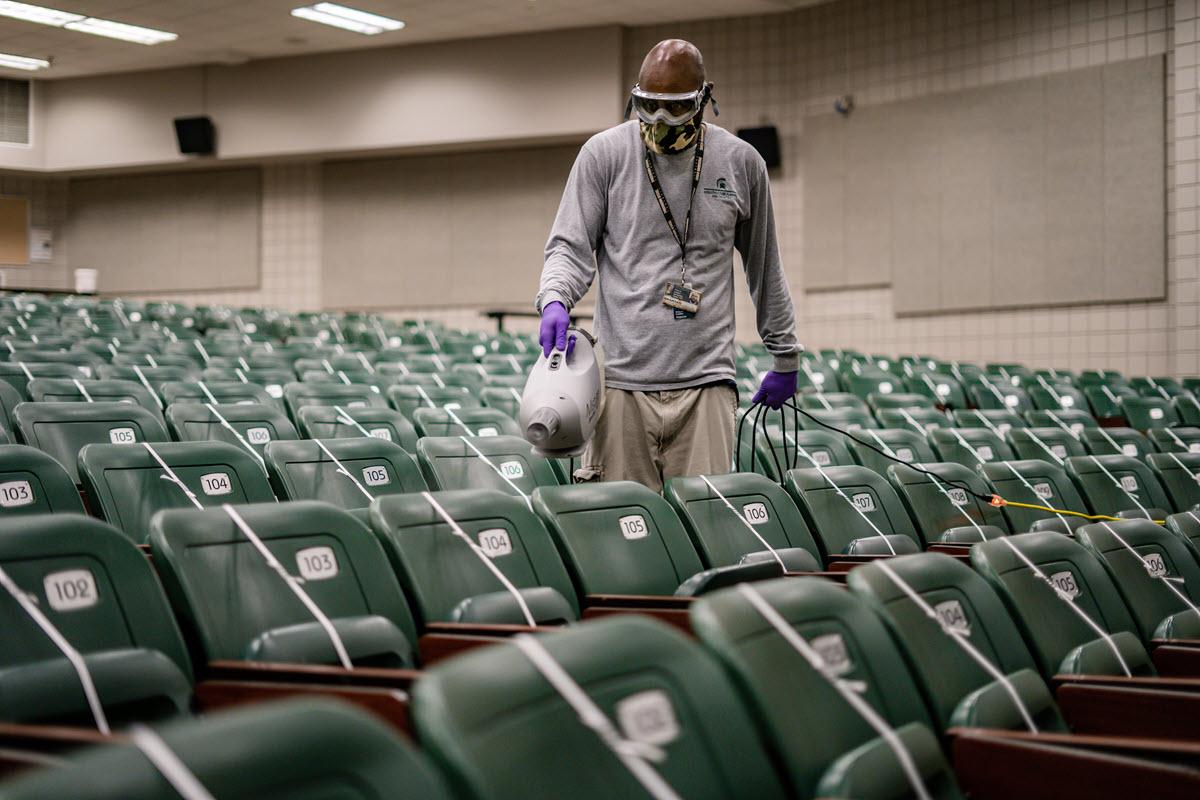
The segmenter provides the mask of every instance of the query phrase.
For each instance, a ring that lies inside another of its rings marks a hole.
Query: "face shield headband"
[[[712,97],[713,83],[707,83],[698,90],[682,93],[664,93],[648,92],[641,89],[640,85],[635,85],[631,91],[625,112],[626,120],[634,110],[642,122],[650,125],[661,122],[671,126],[679,126],[696,116],[703,108],[705,104],[711,100],[715,117],[720,115],[716,100]]]

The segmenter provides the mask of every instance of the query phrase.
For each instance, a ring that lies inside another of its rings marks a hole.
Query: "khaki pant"
[[[724,384],[699,388],[647,392],[607,389],[602,413],[594,435],[582,456],[581,467],[575,474],[578,481],[600,481],[633,480],[659,492],[670,477],[728,473],[732,470],[734,423],[738,396],[733,386]]]

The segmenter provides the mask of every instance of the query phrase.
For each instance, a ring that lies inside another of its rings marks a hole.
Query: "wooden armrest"
[[[405,690],[422,674],[418,670],[359,667],[349,670],[339,666],[224,660],[208,662],[204,670],[205,679],[215,681],[250,681],[280,683],[299,683],[328,685],[367,686]]]
[[[508,637],[523,633],[543,633],[561,629],[555,626],[532,626],[511,624],[488,624],[437,622],[430,622],[425,625],[426,632],[432,634],[446,634],[495,637]]]
[[[429,665],[465,651],[496,644],[511,636],[523,633],[543,633],[562,629],[554,626],[541,626],[533,627],[521,625],[493,624],[493,625],[437,622],[427,624],[425,633],[420,636],[418,645],[423,665]]]
[[[844,585],[846,581],[846,572],[842,571],[838,571],[818,570],[819,571],[799,572],[786,572],[784,577],[814,577],[823,578],[839,584]]]
[[[1073,730],[1079,733],[1115,736],[1136,736],[1160,739],[1200,741],[1200,693],[1142,688],[1121,685],[1081,684],[1067,682],[1059,686],[1055,695],[1060,709]]]
[[[1036,744],[1076,748],[1112,754],[1169,761],[1176,763],[1183,761],[1194,762],[1200,759],[1200,742],[1132,736],[1116,736],[1070,733],[1033,733],[1023,730],[1010,730],[956,727],[948,729],[946,733],[949,739],[964,735],[977,735]]]
[[[1051,685],[1056,688],[1066,685],[1087,686],[1105,686],[1123,688],[1187,693],[1200,691],[1200,678],[1184,677],[1162,677],[1142,676],[1128,677],[1121,675],[1088,675],[1058,674],[1051,677]]]
[[[1151,656],[1156,668],[1161,676],[1182,678],[1194,676],[1200,677],[1200,642],[1190,642],[1183,644],[1186,640],[1172,640],[1171,644],[1160,645],[1152,649]]]
[[[408,706],[409,696],[407,691],[373,686],[348,686],[314,683],[261,681],[206,680],[197,684],[195,690],[196,703],[199,710],[206,712],[229,707],[297,697],[312,696],[333,698],[353,704],[371,713],[400,732],[409,732]]]
[[[0,777],[6,777],[26,769],[55,765],[72,750],[99,744],[123,741],[125,737],[120,734],[103,734],[94,729],[63,726],[31,725],[8,723],[0,723]]]
[[[688,608],[695,598],[691,597],[680,597],[669,595],[628,595],[606,594],[589,594],[584,597],[584,605],[588,607],[598,606],[622,608],[635,608],[640,609],[651,608],[684,609]]]

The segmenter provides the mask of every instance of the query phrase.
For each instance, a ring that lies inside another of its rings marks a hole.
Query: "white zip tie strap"
[[[1056,462],[1061,466],[1065,465],[1065,459],[1057,455],[1042,439],[1032,432],[1032,429],[1026,428],[1024,432]]]
[[[890,457],[903,461],[903,459],[900,459],[892,448],[876,433],[872,429],[867,429],[867,432]]]
[[[953,508],[959,512],[976,530],[983,541],[987,541],[988,539],[982,527],[967,512],[964,507],[956,502],[946,489],[941,481],[930,472],[925,472],[926,476],[932,481],[939,492],[943,495]]]
[[[1097,429],[1105,440],[1111,445],[1116,452],[1113,454],[1120,455],[1126,455],[1122,447],[1105,431],[1103,427]]]
[[[738,585],[738,590],[778,634],[820,675],[835,689],[842,698],[884,741],[893,752],[918,800],[932,800],[932,796],[928,790],[911,755],[895,731],[879,713],[865,700],[861,697],[854,684],[838,676],[819,653],[770,605],[754,587],[744,583]]]
[[[345,372],[339,369],[336,374],[344,385],[351,385],[352,383],[351,379],[347,376]]]
[[[327,447],[320,439],[314,439],[315,444],[330,458],[337,468],[337,472],[347,477],[364,496],[368,499],[368,503],[372,502],[375,498]]]
[[[447,388],[445,383],[438,373],[432,373],[431,376],[438,387],[443,389]]]
[[[94,403],[93,398],[83,385],[78,379],[72,378],[72,380],[77,390],[87,403]]]
[[[1126,549],[1140,561],[1149,576],[1161,581],[1169,589],[1194,613],[1200,616],[1200,608],[1193,604],[1188,597],[1181,592],[1174,584],[1179,583],[1184,583],[1182,576],[1174,578],[1167,575],[1155,575],[1148,560],[1144,557],[1123,538],[1113,528],[1106,520],[1099,523]]]
[[[536,628],[536,621],[523,596],[520,592],[486,554],[448,513],[428,491],[420,494],[434,510],[437,515],[450,527],[451,533],[459,538],[467,544],[471,551],[496,578],[515,600],[528,626]]]
[[[435,365],[439,371],[446,371],[446,367],[444,363],[436,353],[432,355],[432,359]],[[434,335],[431,333],[427,334],[431,337]]]
[[[683,800],[649,763],[663,761],[666,754],[657,746],[624,738],[611,721],[574,680],[534,637],[527,635],[517,635],[512,641],[542,676],[578,716],[581,723],[596,735],[654,800]]]
[[[1038,375],[1037,380],[1051,395],[1060,409],[1068,408],[1062,404],[1062,396],[1045,380],[1043,376]]]
[[[450,417],[452,421],[464,430],[468,436],[474,437],[477,434],[469,428],[453,410],[448,408],[444,408],[445,413]]]
[[[1038,493],[1033,485],[1013,466],[1011,462],[1005,461],[1000,463],[1004,464],[1031,493],[1034,503],[1040,505],[1043,498]],[[1070,526],[1066,516],[1055,511],[1055,516],[1065,524],[1070,531]]]
[[[766,540],[744,516],[741,512],[737,511],[727,498],[722,494],[707,476],[701,475],[699,476],[709,488],[738,519],[766,550],[768,550],[784,572],[788,570],[781,557],[774,547]]]
[[[955,436],[961,446],[962,446],[981,464],[985,464],[989,463],[979,453],[974,446],[973,446],[961,435],[957,429],[949,428],[950,432]]]
[[[1046,411],[1047,414],[1051,420],[1070,435],[1077,441],[1082,441],[1082,435],[1074,431],[1067,425],[1052,411]]]
[[[1073,597],[1061,589],[1030,559],[1011,541],[1006,537],[1000,538],[1016,556],[1032,571],[1034,575],[1049,587],[1056,597],[1066,603],[1077,616],[1104,640],[1115,656],[1122,670],[1127,677],[1133,677],[1131,672],[1119,649],[1109,633],[1099,625],[1081,608],[1077,604]]]
[[[268,565],[281,577],[288,587],[307,609],[325,631],[343,667],[348,670],[353,670],[353,665],[340,636],[329,619],[286,570],[236,510],[230,504],[223,504],[222,508],[238,528],[258,551]]]
[[[374,367],[360,350],[356,354],[358,359],[368,373],[369,374],[375,374],[376,371]]]
[[[430,408],[438,408],[437,404],[433,401],[421,385],[414,383],[414,387],[421,398],[427,403]]]
[[[823,478],[834,490],[836,494],[840,497],[880,536],[892,556],[897,555],[893,545],[888,538],[875,524],[845,493],[828,475],[806,450],[793,440],[798,452],[807,459]]]
[[[512,387],[508,387],[510,393],[513,397],[518,403],[518,404],[522,402],[522,397],[520,393],[516,389]]]
[[[922,612],[930,619],[975,662],[994,679],[1000,683],[1013,702],[1029,731],[1035,734],[1039,732],[1030,713],[1007,677],[981,653],[972,645],[964,633],[944,622],[930,605],[918,593],[887,565],[886,561],[880,560],[875,563],[885,575],[912,600]]]
[[[1188,444],[1181,439],[1171,428],[1163,428],[1167,433],[1182,450],[1186,453],[1192,452]]]
[[[193,339],[192,342],[202,357],[206,366],[211,360],[210,356],[199,339]]]
[[[164,409],[164,403],[152,386],[144,374],[143,370],[135,363],[132,367],[141,382],[145,387],[153,398],[160,409]]]
[[[507,357],[514,370],[514,374],[522,375],[524,371],[521,367],[519,362],[515,358],[512,354],[508,354]]]
[[[75,671],[77,675],[99,732],[107,735],[111,732],[104,710],[90,672],[83,657],[69,642],[44,614],[33,601],[11,578],[4,569],[0,566],[0,584],[13,598],[68,660]]]
[[[1141,503],[1137,496],[1124,487],[1121,483],[1102,463],[1095,455],[1087,456],[1113,483],[1119,489],[1137,505],[1138,509],[1145,515],[1147,519],[1152,519],[1152,517],[1147,509]]]
[[[1200,476],[1190,470],[1179,458],[1177,454],[1170,452],[1172,453],[1167,453],[1183,471],[1186,474],[1194,480],[1200,486]]]
[[[26,377],[28,381],[32,381],[34,377],[24,361],[18,361],[17,364],[20,368]]]
[[[231,432],[242,446],[255,458],[263,469],[267,471],[265,460],[244,437],[216,408],[214,404],[210,403],[205,403],[205,407],[217,418],[219,424]]]
[[[241,366],[242,369],[249,371],[251,368],[244,356],[239,356],[237,360]]]
[[[217,405],[218,401],[208,388],[204,381],[198,381],[197,384],[210,403]]]
[[[142,445],[151,455],[158,464],[164,473],[160,478],[177,485],[197,509],[203,509],[204,507],[192,490],[183,482],[166,462],[161,457],[150,443],[143,442]]]
[[[156,369],[159,365],[150,353],[145,354],[145,358],[149,366]]]
[[[247,376],[243,373],[241,369],[235,367],[234,369],[235,373],[239,379],[243,383],[249,383]]]
[[[333,407],[339,416],[338,421],[344,423],[348,423],[357,429],[364,437],[371,438],[371,434],[340,405],[335,404]]]
[[[500,477],[521,496],[529,508],[532,512],[532,505],[530,497],[523,491],[507,476],[480,450],[465,436],[460,436],[459,439],[469,448],[473,451],[478,458],[486,464]]]
[[[194,774],[157,734],[148,727],[138,724],[131,727],[127,732],[130,741],[147,759],[183,800],[216,800],[213,796]]]
[[[923,436],[927,435],[927,431],[909,412],[905,407],[897,409],[908,423],[912,426]]]

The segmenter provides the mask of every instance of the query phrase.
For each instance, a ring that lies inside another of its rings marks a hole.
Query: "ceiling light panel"
[[[30,71],[48,68],[51,63],[47,60],[27,57],[9,54],[0,53],[0,67]]]
[[[76,14],[24,3],[0,0],[0,16],[4,16],[31,22],[61,27],[68,23],[85,19],[84,15]]]
[[[75,31],[147,45],[152,45],[174,40],[178,38],[177,34],[169,32],[97,18],[86,18],[81,20],[66,23],[63,27]]]
[[[322,2],[309,6],[299,7],[292,10],[292,16],[366,35],[375,35],[380,33],[402,29],[406,24],[402,21],[339,5],[335,3]]]

